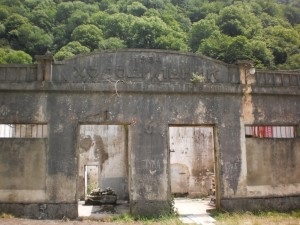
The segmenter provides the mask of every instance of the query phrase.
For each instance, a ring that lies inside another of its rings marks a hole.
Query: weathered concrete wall
[[[300,110],[299,95],[300,78],[298,72],[285,72],[259,71],[253,75],[249,74],[247,65],[243,65],[240,69],[240,73],[244,73],[244,88],[242,102],[241,127],[240,137],[241,139],[241,162],[228,166],[234,170],[237,166],[241,169],[236,192],[234,193],[227,192],[221,200],[221,207],[231,210],[287,210],[299,208],[300,203],[299,198],[299,183],[294,183],[294,174],[285,173],[286,178],[278,177],[278,180],[271,181],[275,170],[270,171],[275,166],[271,164],[278,162],[276,171],[283,167],[281,163],[294,163],[291,161],[288,162],[288,157],[299,150],[298,141],[297,137],[291,140],[285,139],[281,140],[277,139],[263,139],[259,140],[255,139],[249,139],[245,137],[245,125],[293,126],[297,129],[300,123],[299,110]],[[260,168],[260,175],[254,176],[258,169],[259,162],[263,163]],[[286,154],[284,159],[278,159],[278,154]],[[284,175],[285,168],[278,175]],[[286,184],[281,184],[283,178]],[[291,168],[291,165],[287,165],[287,168]],[[262,184],[267,182],[269,184]]]
[[[73,218],[77,216],[77,202],[80,190],[77,183],[79,171],[79,146],[80,141],[79,128],[81,124],[120,125],[128,127],[128,169],[129,197],[132,213],[145,215],[169,213],[171,196],[170,185],[170,156],[169,127],[181,125],[208,125],[214,127],[214,138],[216,158],[217,205],[229,209],[247,209],[252,207],[253,197],[262,198],[262,195],[249,195],[247,164],[247,152],[244,124],[286,124],[299,125],[299,115],[300,75],[296,73],[275,75],[267,71],[263,76],[266,81],[260,81],[260,77],[249,75],[244,67],[224,64],[217,61],[195,55],[155,50],[123,50],[125,51],[96,53],[71,59],[59,64],[53,64],[52,76],[43,75],[44,80],[40,81],[40,75],[35,77],[31,74],[39,68],[17,68],[9,69],[0,67],[1,80],[0,87],[0,123],[6,124],[13,123],[40,123],[48,125],[48,145],[46,163],[46,187],[45,200],[32,204],[26,203],[14,204],[0,200],[0,211],[43,218],[60,218],[64,215]],[[289,208],[300,207],[298,199],[300,192],[291,191],[290,186],[284,196],[291,204]],[[190,81],[193,75],[203,77],[203,83],[194,83]],[[269,206],[275,208],[278,201],[269,194]],[[19,74],[24,74],[24,79],[11,79]],[[280,75],[283,82],[278,82]]]
[[[248,186],[270,186],[269,189],[262,189],[261,187],[257,187],[256,195],[260,195],[264,196],[271,195],[283,195],[287,191],[292,195],[291,189],[294,189],[296,195],[300,187],[300,164],[298,163],[300,159],[300,141],[292,139],[270,139],[246,138],[247,160],[247,182]]]
[[[0,140],[0,181],[0,199],[4,202],[42,202],[46,200],[46,171],[47,145],[47,139],[24,139],[4,138]]]
[[[211,193],[212,183],[212,179],[214,179],[214,145],[213,128],[211,127],[198,126],[182,127],[173,127],[175,126],[169,128],[170,144],[170,168],[171,190],[171,194],[186,194],[190,197],[200,197],[207,196]]]

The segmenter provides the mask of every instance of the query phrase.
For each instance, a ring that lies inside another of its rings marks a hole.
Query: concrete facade
[[[299,131],[300,117],[300,74],[296,72],[274,71],[261,71],[253,72],[249,62],[242,61],[237,65],[228,65],[211,59],[190,54],[156,50],[124,50],[115,52],[102,52],[73,58],[58,64],[53,62],[51,56],[37,56],[38,64],[29,66],[17,65],[0,66],[0,124],[47,124],[47,137],[17,138],[0,138],[0,212],[35,218],[77,218],[77,201],[83,195],[79,180],[82,179],[80,157],[82,146],[81,125],[117,125],[123,127],[125,133],[118,143],[126,149],[122,159],[111,163],[126,162],[126,172],[115,176],[113,171],[108,171],[107,177],[119,178],[108,181],[124,184],[124,192],[128,191],[131,213],[137,215],[157,215],[169,212],[171,199],[170,153],[171,144],[169,128],[175,126],[212,126],[213,133],[217,207],[229,210],[246,210],[269,209],[286,210],[300,208],[300,184],[299,173],[290,173],[298,169],[299,159],[299,137],[279,140],[275,139],[259,140],[246,138],[244,125],[271,125],[293,126]],[[104,145],[99,150],[99,159],[113,153],[106,150],[114,144]],[[284,178],[274,178],[274,158],[279,167],[275,168]],[[31,182],[17,182],[20,176]],[[279,160],[282,156],[286,156],[283,163]],[[261,175],[255,176],[259,170]]]

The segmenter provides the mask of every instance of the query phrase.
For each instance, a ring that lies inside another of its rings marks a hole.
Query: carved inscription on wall
[[[177,54],[169,54],[166,52],[153,52],[149,51],[143,52],[129,52],[106,53],[79,58],[68,61],[68,65],[64,65],[56,72],[61,73],[59,79],[68,82],[97,82],[122,80],[150,82],[180,82],[184,81],[189,82],[194,74],[204,77],[206,83],[228,82],[228,71],[227,67],[221,64],[217,64],[216,62],[191,55]]]

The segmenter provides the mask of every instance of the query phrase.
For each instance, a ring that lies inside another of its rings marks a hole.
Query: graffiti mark
[[[153,160],[145,159],[147,160],[142,160],[142,161],[144,164],[144,168],[150,171],[154,171],[161,170],[161,164],[160,160]]]

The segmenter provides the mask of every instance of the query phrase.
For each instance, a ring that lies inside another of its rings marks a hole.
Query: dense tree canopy
[[[0,63],[31,63],[35,54],[43,54],[49,51],[53,53],[56,60],[62,60],[80,54],[97,50],[125,48],[141,48],[164,49],[193,52],[211,57],[229,63],[235,63],[237,59],[249,59],[253,60],[257,68],[280,69],[300,69],[300,4],[299,0],[197,0],[57,0],[0,0]]]

